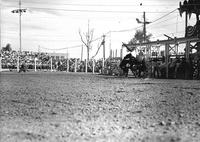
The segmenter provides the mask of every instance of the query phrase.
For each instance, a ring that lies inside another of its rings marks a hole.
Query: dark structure
[[[163,78],[171,78],[192,79],[200,79],[200,22],[199,18],[200,12],[200,0],[186,0],[182,3],[180,2],[179,10],[181,17],[184,12],[186,14],[185,19],[185,37],[177,38],[170,38],[167,40],[160,40],[148,42],[131,44],[124,44],[123,42],[123,46],[127,48],[129,51],[133,51],[136,47],[140,47],[142,46],[146,48],[147,53],[146,53],[149,57],[145,57],[147,58],[151,58],[146,62],[150,62],[150,66],[152,66],[148,69],[151,75],[153,70],[158,77],[160,73]],[[159,46],[165,46],[165,50],[163,56],[164,60],[165,61],[160,64],[162,65],[153,65],[152,60],[153,62],[151,55],[152,55],[151,50],[153,46]],[[188,26],[188,17],[190,18],[192,14],[196,14],[196,24],[193,26]],[[178,49],[182,43],[183,44],[185,45],[185,53],[181,55],[178,53]]]
[[[200,37],[200,22],[199,18],[200,12],[200,1],[198,0],[185,0],[183,3],[183,5],[180,1],[179,8],[180,15],[182,18],[182,15],[185,11],[186,17],[185,15],[186,19],[186,28],[185,37]],[[194,14],[196,15],[196,24],[193,26],[187,26],[188,19],[188,15],[189,15],[189,19],[193,13]]]
[[[186,21],[185,36],[187,38],[191,38],[195,37],[200,38],[200,17],[199,19],[200,11],[200,1],[198,0],[184,0],[184,1],[182,4],[180,1],[179,7],[180,17],[185,11],[185,16],[186,18],[185,23]],[[190,54],[190,61],[193,67],[193,78],[200,78],[200,59],[200,42],[196,42],[196,44],[194,45],[188,45],[190,46],[190,50],[195,49],[197,52],[194,54]],[[193,26],[188,26],[187,24],[189,15],[189,19],[193,13],[194,14],[196,15],[196,24]]]

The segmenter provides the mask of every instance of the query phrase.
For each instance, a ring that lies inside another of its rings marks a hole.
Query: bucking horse
[[[129,69],[130,69],[135,77],[144,77],[145,75],[144,76],[146,69],[145,59],[144,58],[141,60],[138,59],[131,55],[133,54],[130,53],[126,55],[120,63],[119,67],[120,65],[120,67],[123,71],[123,73],[125,76],[126,78],[128,75]]]

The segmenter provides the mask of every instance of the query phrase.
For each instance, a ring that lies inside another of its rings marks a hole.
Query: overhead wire
[[[156,26],[156,28],[165,26],[166,28],[166,26],[175,25],[179,23],[184,23],[184,21],[179,21],[181,22],[176,22],[168,24],[167,24]]]
[[[53,49],[44,47],[40,47],[47,50],[54,50],[52,51],[59,50],[64,50],[72,48],[77,48],[83,46],[81,45],[74,45],[76,46],[71,46],[57,49]]]
[[[85,10],[75,9],[64,9],[58,8],[60,9],[52,8],[42,8],[34,7],[30,7],[28,8],[39,9],[54,10],[63,11],[78,12],[88,12],[103,13],[144,13],[141,11],[142,12],[136,11],[119,11],[115,10],[117,11],[111,10],[91,10],[83,9]],[[168,13],[168,11],[146,11],[149,13]]]
[[[107,6],[112,7],[140,7],[142,6],[138,3],[139,4],[135,4],[129,3],[129,4],[125,2],[114,4],[109,4],[111,3],[106,4],[102,4],[98,3],[97,5],[97,3],[93,4],[73,3],[61,3],[49,2],[48,5],[60,5],[64,6],[62,5],[69,6],[84,6],[91,7],[89,6],[95,7],[93,6],[103,7]],[[172,7],[173,6],[178,6],[174,4],[166,4],[168,5],[164,4],[142,4],[143,7],[150,6],[156,7],[159,6],[159,7],[162,6],[168,7],[168,6]],[[32,2],[25,1],[22,3],[35,4],[41,4],[39,5],[43,4],[47,5],[47,3],[39,2],[36,1]],[[190,5],[200,5],[198,4],[187,4]],[[151,0],[147,0],[149,1]]]
[[[168,13],[157,19],[151,22],[154,23],[157,21],[158,21],[163,18],[171,14],[172,13],[173,13],[178,10],[177,8]]]
[[[83,10],[78,9],[74,9],[60,8],[56,8],[42,7],[38,7],[28,6],[25,8],[29,9],[33,8],[31,9],[46,10],[61,11],[76,12],[86,12],[101,13],[143,13],[143,11],[129,11],[131,10],[127,11],[129,10],[124,11],[126,10],[121,11],[115,10],[95,10],[81,9]],[[168,13],[168,11],[146,11],[149,13]],[[13,7],[15,6],[2,5],[5,7]]]
[[[71,3],[66,4],[66,3],[61,4],[55,3],[50,2],[52,3],[48,3],[48,4],[53,5],[60,5],[64,6],[62,5],[67,6],[80,6],[95,7],[93,6],[102,7],[106,7],[104,6],[113,7],[140,7],[139,3],[138,5],[134,4],[87,4],[73,3],[69,4]],[[147,4],[149,5],[141,5],[144,6],[167,6],[163,4],[164,5],[158,4],[160,5],[151,5]],[[175,5],[166,5],[169,6],[177,6]],[[30,2],[32,3],[36,3],[38,2]],[[41,2],[40,2],[37,4],[41,4]],[[29,2],[24,2],[27,3],[31,3]],[[42,3],[45,4],[47,3]]]
[[[136,30],[142,27],[143,26],[137,26],[139,27],[129,29],[119,30],[112,30],[109,32],[126,32]]]
[[[141,6],[139,2],[138,3],[138,4],[129,3],[125,2],[124,1],[120,3],[119,1],[117,4],[106,3],[108,4],[96,3],[96,1],[94,5],[93,3],[91,4],[85,4],[85,0],[84,3],[63,3],[47,2],[49,3],[33,1],[32,2],[24,1],[23,4],[25,3],[26,4],[41,4],[39,5],[43,4],[48,5],[46,4],[51,5],[60,5],[64,6],[62,5],[71,6],[93,6],[91,7],[95,6],[102,7],[108,6],[113,7],[130,7],[134,6],[135,7],[139,7]],[[155,6],[153,7],[160,6],[177,6],[174,4],[167,4],[169,5],[163,4],[142,4],[142,6]],[[151,0],[147,0],[149,1]],[[16,3],[17,5],[17,2]]]
[[[148,27],[157,26],[158,24],[168,22],[166,21],[172,20],[176,18],[177,18],[177,16],[173,16],[175,17],[172,17],[162,21],[156,23],[156,26],[155,24],[155,23],[148,25],[146,26]]]

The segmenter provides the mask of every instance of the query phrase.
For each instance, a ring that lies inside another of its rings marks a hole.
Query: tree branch
[[[81,34],[81,31],[79,29],[79,34],[81,38],[81,40],[84,44],[87,48],[88,47],[87,43],[83,40],[83,38]]]

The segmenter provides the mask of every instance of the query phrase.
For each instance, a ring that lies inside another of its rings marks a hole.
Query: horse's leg
[[[133,76],[136,77],[136,72],[134,71],[132,71]]]
[[[160,72],[159,67],[156,67],[157,78],[161,77],[160,76]]]
[[[131,73],[132,71],[133,76],[135,76],[134,68],[133,65],[130,67]]]
[[[141,75],[141,67],[139,65],[138,72],[138,76],[140,79]]]
[[[157,66],[158,78],[162,77],[161,76],[161,71],[159,66]]]
[[[153,75],[155,78],[159,78],[159,76],[158,67],[156,66],[155,65],[153,69],[154,73],[153,71]]]
[[[129,69],[127,68],[126,67],[124,71],[125,75],[124,73],[125,77],[128,77],[128,73]]]
[[[178,78],[177,77],[178,70],[180,66],[181,65],[177,63],[174,70],[174,79]]]
[[[126,76],[126,69],[125,68],[121,68],[123,73],[123,76]]]

